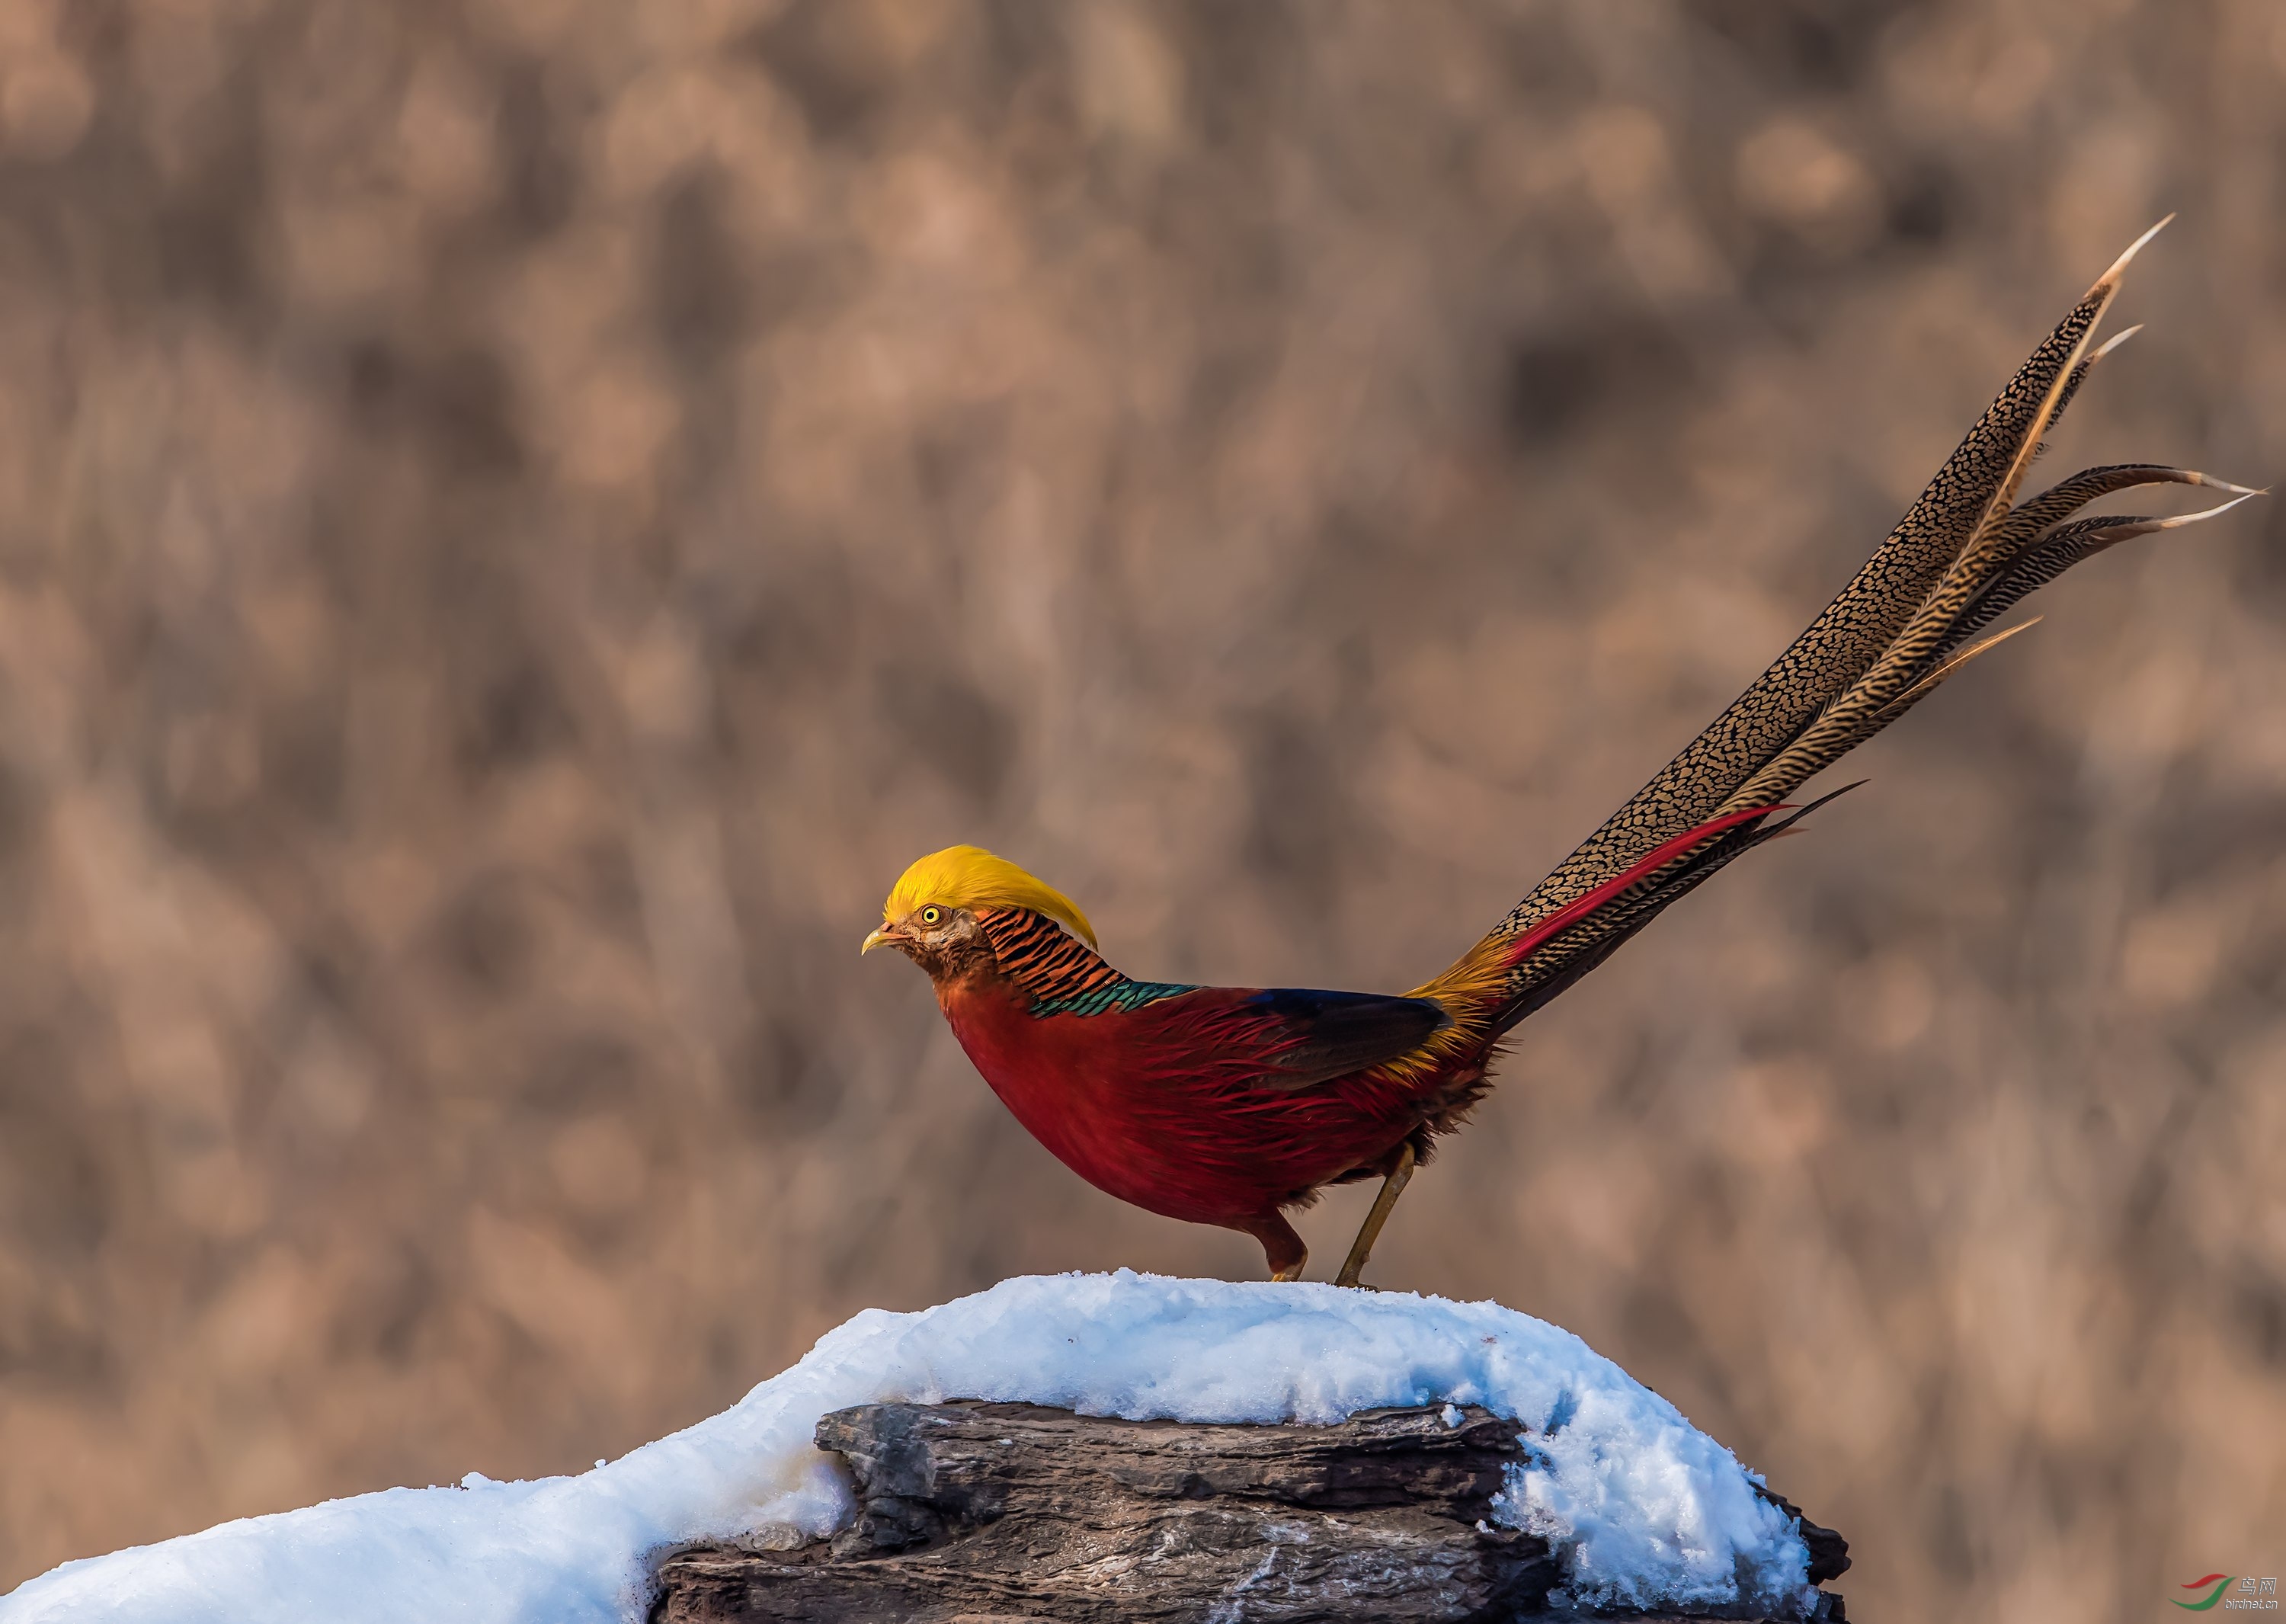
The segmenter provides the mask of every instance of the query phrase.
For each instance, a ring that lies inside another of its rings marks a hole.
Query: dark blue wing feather
[[[1299,1090],[1390,1061],[1412,1051],[1447,1021],[1446,1013],[1433,1001],[1393,996],[1298,989],[1273,989],[1257,993],[1238,1006],[1263,1020],[1274,1032],[1273,1068],[1259,1078],[1262,1085],[1281,1091]]]

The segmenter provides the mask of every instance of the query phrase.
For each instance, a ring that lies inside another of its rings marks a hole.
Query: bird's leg
[[[1416,1156],[1410,1141],[1400,1147],[1399,1153],[1357,1236],[1335,1281],[1337,1286],[1355,1288],[1360,1285],[1360,1278],[1379,1234],[1414,1171]]]
[[[1294,1281],[1300,1278],[1308,1258],[1306,1245],[1281,1213],[1273,1210],[1236,1226],[1260,1241],[1274,1281]]]

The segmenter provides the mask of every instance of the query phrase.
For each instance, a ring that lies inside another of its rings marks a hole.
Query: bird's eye
[[[924,925],[934,926],[939,923],[942,917],[942,911],[939,907],[933,905],[921,910],[920,918]]]

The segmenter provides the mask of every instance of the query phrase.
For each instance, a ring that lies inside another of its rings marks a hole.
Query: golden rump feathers
[[[1084,913],[1068,897],[1008,860],[975,846],[962,844],[930,854],[912,862],[895,883],[884,903],[884,923],[895,924],[929,904],[973,911],[1007,907],[1026,909],[1056,920],[1092,948],[1098,946],[1095,933]]]

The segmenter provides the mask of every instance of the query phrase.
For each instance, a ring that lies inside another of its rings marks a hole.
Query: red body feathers
[[[1418,1125],[1417,1087],[1369,1069],[1292,1092],[1261,1086],[1260,1078],[1273,1074],[1276,1037],[1247,1008],[1252,989],[1199,987],[1128,1011],[1034,1015],[1029,992],[1005,980],[977,978],[943,989],[940,1001],[952,1029],[980,1073],[1028,1131],[1076,1173],[1110,1194],[1171,1218],[1244,1229],[1340,1175],[1377,1161]]]
[[[1504,1026],[1501,990],[1516,961],[1583,921],[1688,852],[1773,808],[1726,816],[1673,839],[1523,935],[1489,942],[1497,951],[1471,954],[1439,982],[1407,997],[1133,982],[1040,912],[1013,907],[975,911],[984,949],[934,978],[945,1018],[977,1069],[1025,1128],[1070,1169],[1106,1193],[1166,1217],[1242,1230],[1262,1240],[1276,1269],[1299,1258],[1299,1242],[1281,1214],[1327,1184],[1387,1171],[1403,1146],[1425,1158],[1432,1133],[1453,1127],[1482,1091],[1487,1064]]]

